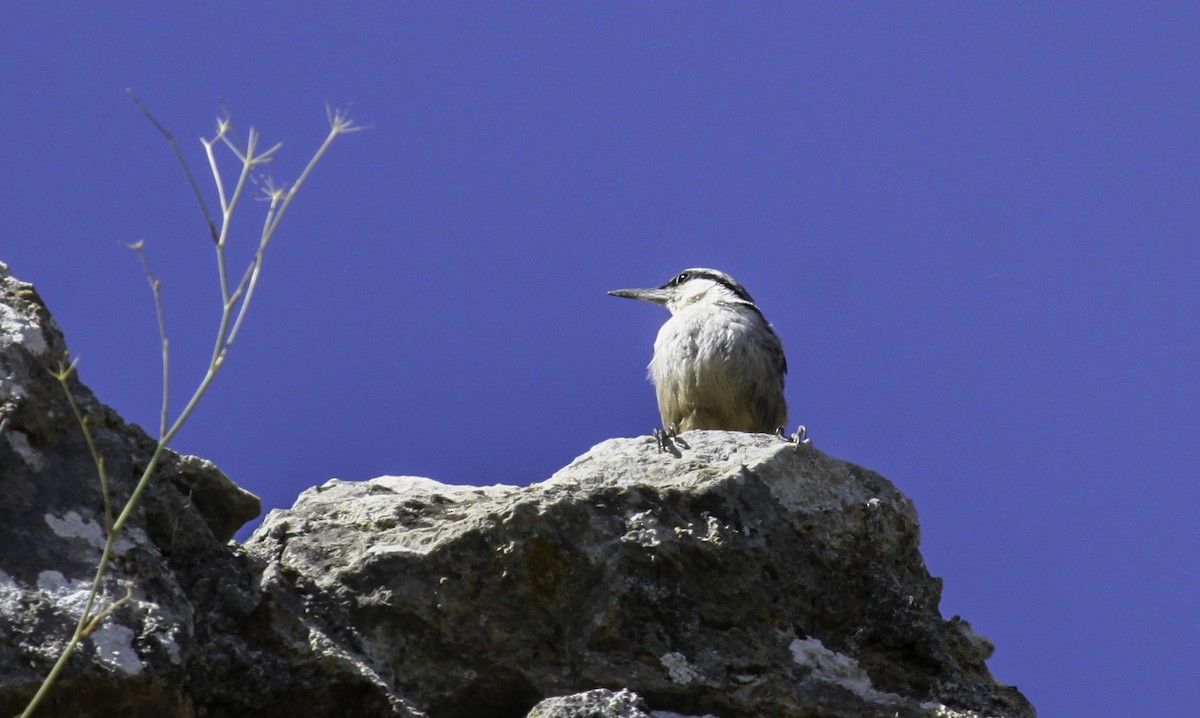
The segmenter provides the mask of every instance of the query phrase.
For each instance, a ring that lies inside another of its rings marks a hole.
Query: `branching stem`
[[[83,432],[99,477],[104,503],[106,538],[85,606],[68,643],[20,717],[32,716],[82,641],[112,613],[133,598],[133,582],[127,583],[125,596],[94,613],[120,533],[130,519],[169,444],[186,423],[222,367],[242,325],[261,274],[265,252],[295,194],[338,135],[361,130],[344,113],[329,111],[331,130],[289,191],[270,190],[270,201],[257,250],[237,285],[231,288],[228,277],[226,249],[235,212],[256,166],[268,162],[281,144],[257,154],[260,134],[251,127],[244,149],[229,138],[233,125],[228,113],[218,120],[215,137],[201,140],[213,175],[221,211],[220,227],[216,225],[192,173],[173,136],[130,90],[129,96],[157,130],[166,138],[182,167],[199,204],[216,249],[222,309],[211,358],[205,374],[173,423],[169,416],[170,352],[160,281],[153,274],[140,241],[131,247],[138,255],[153,292],[162,347],[163,387],[158,441],[130,496],[114,520],[107,473],[86,418],[75,400],[69,381],[78,359],[54,373]],[[224,183],[214,148],[221,143],[237,157],[242,166],[231,192]],[[8,422],[6,416],[0,420],[0,432]]]

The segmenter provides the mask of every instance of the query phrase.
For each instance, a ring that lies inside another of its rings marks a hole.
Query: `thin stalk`
[[[84,636],[84,632],[89,622],[89,617],[110,559],[115,534],[110,531],[109,538],[106,542],[89,597],[84,610],[68,643],[34,696],[21,714],[19,718],[30,718],[47,694],[73,654]]]
[[[130,246],[137,254],[142,265],[153,294],[162,348],[162,362],[163,386],[160,416],[159,435],[160,439],[166,432],[169,418],[170,371],[169,352],[169,342],[161,291],[161,281],[154,277],[144,250],[144,243],[140,241]]]
[[[301,187],[317,163],[324,155],[336,137],[345,132],[356,131],[361,128],[353,128],[340,116],[335,117],[331,113],[331,130],[289,190],[285,193],[281,204],[278,192],[272,193],[271,202],[264,225],[261,242],[252,265],[252,272],[249,276],[249,284],[245,277],[241,286],[246,286],[246,295],[228,339],[227,346],[231,346],[238,333],[254,292],[266,249],[278,228],[284,214]]]
[[[74,399],[67,380],[75,367],[75,362],[55,374],[81,427],[99,475],[104,502],[107,535],[84,609],[66,646],[20,717],[31,717],[59,676],[83,639],[95,631],[112,612],[133,598],[133,584],[127,584],[125,596],[93,615],[121,531],[132,516],[168,445],[189,419],[219,371],[241,326],[258,281],[266,249],[295,193],[337,135],[359,130],[341,113],[330,113],[331,132],[274,213],[279,197],[273,196],[254,259],[236,288],[230,291],[225,251],[234,212],[243,193],[252,168],[257,164],[268,161],[280,144],[259,155],[255,154],[259,134],[251,129],[244,153],[228,140],[227,134],[232,126],[228,116],[218,122],[217,135],[211,140],[202,140],[214,176],[222,211],[221,228],[217,228],[199,190],[198,186],[172,135],[130,91],[130,96],[155,127],[166,137],[180,162],[199,202],[217,251],[218,271],[222,294],[222,311],[212,356],[206,373],[174,422],[169,421],[170,352],[161,293],[161,282],[154,278],[140,242],[133,246],[138,253],[154,295],[162,346],[164,384],[159,437],[153,452],[120,514],[113,520],[106,470],[86,420]],[[227,195],[213,148],[221,140],[242,162],[242,171],[231,195]],[[1,417],[0,433],[7,427],[8,417]],[[230,325],[236,307],[237,316]]]
[[[85,606],[68,643],[34,696],[21,714],[21,718],[29,718],[40,704],[75,651],[87,631],[90,616],[101,588],[114,548],[119,529],[112,519],[107,478],[102,459],[96,448],[86,421],[79,409],[67,382],[75,367],[73,363],[65,369],[55,374],[67,395],[68,401],[84,434],[100,477],[106,515],[107,537]]]
[[[74,654],[83,638],[91,632],[88,628],[92,621],[92,611],[99,595],[121,530],[132,515],[169,442],[182,427],[215,377],[217,367],[213,366],[209,370],[184,411],[173,425],[160,439],[135,488],[115,522],[110,522],[110,526],[85,607],[78,620],[74,631],[68,643],[30,702],[21,714],[21,718],[30,718],[61,673],[69,659]]]
[[[223,212],[227,205],[225,194],[224,185],[220,177],[217,162],[213,148],[218,140],[226,130],[227,124],[219,122],[219,126],[218,135],[211,140],[201,140],[206,152],[210,167],[214,175],[214,183],[217,189],[219,202]],[[222,237],[218,232],[217,239],[218,246],[222,243]]]
[[[215,224],[204,200],[203,195],[172,133],[159,122],[135,94],[132,89],[125,90],[136,105],[153,125],[168,141],[176,157],[184,171],[190,186],[201,208],[207,226],[214,242],[217,241],[218,236]]]

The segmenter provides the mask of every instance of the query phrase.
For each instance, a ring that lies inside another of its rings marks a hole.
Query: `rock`
[[[108,606],[133,585],[133,599],[110,615],[81,645],[37,716],[179,716],[414,715],[374,677],[291,610],[295,595],[280,596],[262,586],[262,563],[228,541],[239,527],[260,513],[259,499],[236,486],[207,460],[168,453],[117,545],[117,555],[105,580],[100,606]],[[0,489],[5,497],[0,503],[0,716],[21,712],[67,642],[81,613],[106,538],[104,504],[93,460],[61,387],[51,374],[67,360],[62,334],[32,287],[13,278],[6,265],[0,264]],[[114,511],[124,505],[155,444],[139,427],[128,425],[73,378],[72,395],[87,419],[109,477]]]
[[[652,718],[646,711],[645,702],[636,694],[624,689],[616,692],[604,688],[561,697],[548,698],[538,703],[528,714],[528,718]]]
[[[292,510],[272,512],[246,545],[305,599],[306,615],[333,632],[416,705],[437,718],[522,715],[542,699],[602,687],[634,690],[652,710],[715,716],[935,716],[950,708],[996,716],[1033,716],[1032,708],[1017,691],[995,683],[984,663],[991,648],[959,620],[944,621],[937,610],[941,582],[929,576],[920,556],[917,518],[910,502],[880,475],[768,435],[699,431],[685,433],[679,457],[658,451],[651,438],[606,440],[543,483],[528,486],[449,486],[419,477],[386,477],[359,483],[332,481],[303,493]]]
[[[384,477],[358,484],[333,480],[303,493],[290,510],[272,512],[244,547],[228,540],[258,509],[258,502],[205,460],[168,453],[121,538],[100,603],[109,606],[132,585],[132,599],[101,621],[70,662],[38,716],[311,716],[643,718],[1034,716],[1033,709],[1016,689],[995,683],[985,664],[992,646],[957,617],[947,621],[939,615],[940,581],[929,576],[920,556],[917,517],[909,500],[877,474],[772,436],[721,432],[688,432],[673,453],[660,453],[651,437],[604,441],[547,480],[531,486],[453,486],[418,477]],[[89,450],[52,371],[65,359],[65,341],[35,292],[0,265],[0,487],[7,499],[0,503],[0,716],[19,713],[52,664],[78,620],[106,536],[104,503]],[[105,460],[115,507],[127,498],[155,444],[72,379],[70,385]]]

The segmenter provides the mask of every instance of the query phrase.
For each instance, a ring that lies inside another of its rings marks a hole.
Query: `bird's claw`
[[[678,431],[673,428],[654,428],[653,435],[660,453],[664,452],[674,454],[677,458],[681,453],[676,445],[679,444],[687,448],[687,446],[682,440],[678,438]]]
[[[799,451],[801,446],[810,444],[811,440],[808,436],[807,428],[803,425],[799,425],[795,434],[789,437],[789,441],[792,441],[796,443],[795,451]]]

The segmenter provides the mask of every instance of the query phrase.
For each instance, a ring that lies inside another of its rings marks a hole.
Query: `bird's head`
[[[705,268],[691,268],[681,272],[665,284],[657,288],[643,289],[626,289],[609,291],[609,295],[646,301],[664,306],[673,314],[689,306],[699,303],[714,303],[719,302],[748,304],[753,308],[754,302],[744,287],[729,275],[718,270]]]

